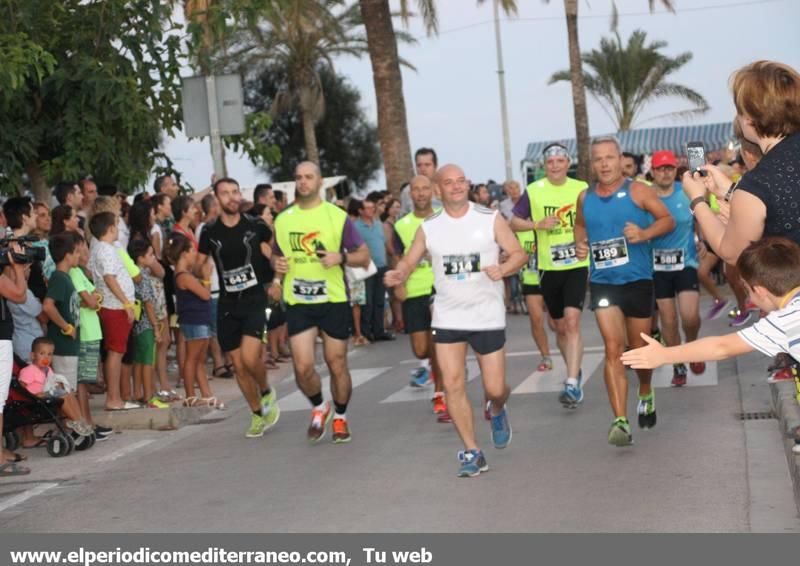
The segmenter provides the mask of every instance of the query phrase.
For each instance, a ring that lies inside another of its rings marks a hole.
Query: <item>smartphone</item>
[[[686,152],[688,161],[688,165],[691,172],[699,172],[701,176],[706,176],[708,173],[700,168],[706,164],[704,144],[701,142],[688,142],[686,146]]]

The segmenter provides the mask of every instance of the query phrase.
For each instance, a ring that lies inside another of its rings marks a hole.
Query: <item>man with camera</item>
[[[13,348],[12,341],[14,325],[12,317],[7,305],[7,301],[21,303],[25,301],[27,288],[23,262],[29,263],[31,258],[37,254],[23,251],[18,242],[14,241],[18,231],[25,232],[24,237],[35,227],[35,219],[30,201],[19,197],[14,197],[5,202],[3,211],[8,220],[8,224],[14,233],[13,237],[0,242],[2,274],[0,274],[0,438],[2,434],[2,413],[8,394],[12,375],[13,359]],[[15,455],[4,451],[0,455],[0,478],[30,474],[30,469],[17,464]]]

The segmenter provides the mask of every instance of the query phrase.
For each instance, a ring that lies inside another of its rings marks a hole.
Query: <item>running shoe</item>
[[[549,371],[553,369],[553,363],[551,358],[547,356],[543,356],[537,368],[537,371],[542,372]]]
[[[80,436],[85,437],[89,436],[94,433],[94,429],[90,425],[84,421],[80,420],[66,420],[65,425]]]
[[[411,372],[412,378],[410,382],[410,386],[419,388],[426,386],[431,380],[430,374],[429,370],[425,367],[419,367]]]
[[[445,400],[444,395],[437,395],[432,399],[433,409],[433,414],[439,415],[447,412],[447,409]]]
[[[639,400],[637,408],[638,422],[639,427],[645,429],[653,428],[655,426],[657,418],[653,391],[648,396],[639,396]]]
[[[686,385],[687,381],[687,369],[684,363],[678,364],[673,364],[673,377],[670,384],[674,387],[680,387]]]
[[[770,375],[767,380],[768,383],[775,383],[787,381],[793,381],[794,377],[793,373],[791,368],[783,368],[777,370]]]
[[[320,409],[314,408],[311,414],[311,422],[307,432],[307,436],[310,441],[315,443],[318,442],[324,438],[326,427],[333,415],[332,405],[330,401],[325,401]]]
[[[491,415],[490,426],[491,424],[491,438],[495,448],[502,449],[508,446],[512,438],[512,430],[509,422],[507,409],[504,405],[501,411],[498,415]]]
[[[489,468],[483,453],[482,451],[476,449],[472,450],[458,451],[458,459],[461,464],[458,473],[458,477],[475,477],[479,475],[483,472],[487,472]]]
[[[334,418],[332,425],[332,442],[336,444],[345,443],[349,443],[351,440],[351,435],[349,429],[347,420],[342,418]]]
[[[437,418],[437,422],[446,424],[449,423],[453,423],[452,418],[450,414],[449,415],[449,411],[446,410],[442,413],[438,414]]]
[[[582,388],[582,370],[578,377],[578,385],[571,385],[566,382],[564,384],[564,388],[558,398],[560,403],[566,408],[574,409],[583,401],[584,395]]]
[[[609,431],[608,438],[609,444],[619,447],[622,447],[632,445],[633,443],[630,425],[626,417],[620,417],[615,419]]]
[[[743,311],[736,317],[731,321],[730,326],[735,328],[742,327],[748,324],[751,320],[753,312],[751,311]]]
[[[731,301],[727,299],[723,299],[721,300],[715,300],[714,303],[707,313],[705,318],[708,320],[714,320],[718,318],[722,313],[726,309],[731,305]]]
[[[256,415],[251,413],[251,422],[249,427],[245,434],[246,438],[257,438],[262,437],[267,427],[267,425],[264,416]]]
[[[271,389],[269,393],[261,397],[262,415],[264,418],[266,425],[266,430],[270,429],[278,422],[280,415],[280,409],[277,403],[276,394],[274,389]]]
[[[694,362],[689,365],[692,372],[696,375],[701,375],[705,372],[706,368],[706,362]]]
[[[161,400],[158,396],[153,396],[149,401],[147,405],[148,408],[165,409],[169,408],[169,404]]]
[[[107,440],[109,436],[113,433],[113,429],[108,427],[104,427],[99,425],[95,425],[94,430],[96,441],[102,441]]]

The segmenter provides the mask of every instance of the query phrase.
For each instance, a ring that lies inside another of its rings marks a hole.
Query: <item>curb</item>
[[[232,411],[228,409],[221,411],[208,407],[172,407],[168,409],[136,409],[125,411],[99,413],[94,417],[95,423],[118,430],[156,430],[163,431],[174,430],[203,421],[205,417],[213,412],[222,416],[221,420],[225,419]]]
[[[786,455],[793,484],[796,506],[800,512],[800,455],[791,452],[796,440],[800,440],[800,404],[795,397],[797,393],[793,380],[770,384],[770,389],[772,396],[773,406],[779,420],[779,426],[783,436]]]

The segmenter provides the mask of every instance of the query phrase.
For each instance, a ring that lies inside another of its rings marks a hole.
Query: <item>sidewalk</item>
[[[211,413],[215,412],[215,419],[224,420],[231,414],[231,404],[242,399],[236,379],[211,378],[211,365],[207,369],[213,394],[226,405],[226,410],[217,410],[207,407],[183,407],[181,401],[173,402],[168,409],[153,409],[147,408],[122,411],[106,411],[104,408],[105,394],[94,394],[89,404],[96,424],[112,428],[116,431],[128,429],[149,430],[174,430],[190,424],[196,423]],[[292,375],[292,363],[278,364],[278,369],[267,370],[270,383],[276,383]],[[177,373],[169,373],[169,381],[173,386],[177,381]],[[175,388],[182,395],[186,395],[182,388]]]

